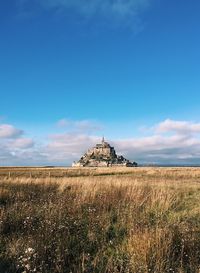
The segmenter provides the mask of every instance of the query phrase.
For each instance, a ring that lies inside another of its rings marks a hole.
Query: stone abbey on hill
[[[103,137],[101,144],[96,144],[96,146],[90,149],[81,157],[79,161],[73,163],[72,166],[75,167],[100,167],[119,166],[132,167],[136,167],[137,163],[136,162],[132,162],[128,160],[122,156],[118,156],[115,151],[114,147],[111,147],[110,144],[106,142]]]

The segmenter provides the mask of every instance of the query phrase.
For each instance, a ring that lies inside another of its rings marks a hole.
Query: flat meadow
[[[47,273],[136,273],[200,273],[200,168],[111,168],[85,168],[81,169],[63,168],[0,168],[0,273],[26,273],[30,272]]]

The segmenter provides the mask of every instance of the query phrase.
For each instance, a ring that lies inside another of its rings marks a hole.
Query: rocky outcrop
[[[91,149],[90,149],[81,157],[79,161],[73,163],[72,166],[75,167],[98,167],[119,166],[134,167],[138,166],[136,162],[131,162],[122,156],[118,156],[115,151],[114,147],[111,147],[109,143],[105,142],[104,137],[101,144],[96,144],[96,146]]]

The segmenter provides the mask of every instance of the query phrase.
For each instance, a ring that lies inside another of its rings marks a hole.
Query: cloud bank
[[[91,121],[75,121],[63,119],[57,122],[57,131],[49,136],[45,144],[34,143],[33,139],[24,137],[23,130],[18,129],[11,125],[0,124],[1,131],[0,136],[0,165],[70,165],[74,160],[78,160],[83,153],[92,146],[101,141],[102,130],[100,137],[98,131],[100,129],[97,124]],[[151,135],[125,139],[106,139],[115,147],[118,154],[122,154],[131,160],[135,160],[140,163],[153,164],[200,164],[200,123],[185,121],[180,121],[167,119],[154,125],[152,130]]]

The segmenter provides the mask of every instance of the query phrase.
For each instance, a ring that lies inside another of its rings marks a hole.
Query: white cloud
[[[9,124],[0,124],[0,138],[15,138],[23,134],[23,131],[19,129],[18,129],[13,126]]]
[[[200,123],[194,123],[186,121],[175,121],[170,119],[166,119],[166,120],[160,123],[156,126],[156,132],[160,133],[173,132],[184,134],[199,133],[200,131]]]
[[[34,143],[32,139],[30,138],[23,137],[24,131],[13,126],[14,125],[6,124],[0,124],[0,166],[3,165],[14,165],[19,163],[23,164],[23,162],[26,162],[26,158],[22,156],[21,156],[24,151],[28,149],[30,149],[34,147]]]
[[[44,147],[44,151],[50,160],[54,161],[71,162],[78,159],[83,153],[87,151],[87,149],[94,145],[101,140],[100,139],[100,138],[95,136],[91,136],[84,134],[64,133],[64,134],[51,135],[50,142]]]

